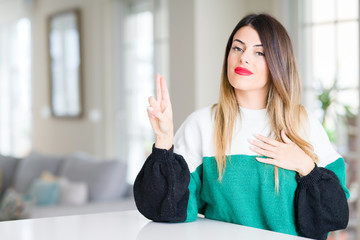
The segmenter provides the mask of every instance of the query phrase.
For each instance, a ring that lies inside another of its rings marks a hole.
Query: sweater
[[[345,185],[345,161],[333,148],[322,126],[314,116],[308,113],[308,121],[303,123],[306,130],[300,135],[311,144],[319,159],[315,167],[308,175],[300,177],[296,172],[280,168],[278,172],[279,184],[279,191],[275,191],[274,166],[256,161],[257,154],[250,149],[249,139],[254,138],[254,134],[269,136],[270,130],[269,120],[266,109],[256,110],[241,108],[234,129],[231,147],[227,155],[225,172],[221,181],[218,180],[218,173],[216,161],[214,155],[213,132],[214,128],[214,116],[211,111],[211,107],[206,107],[191,114],[180,127],[175,136],[173,146],[170,150],[158,149],[153,146],[152,153],[145,162],[134,183],[134,196],[138,210],[146,217],[155,221],[166,222],[187,222],[196,221],[199,212],[207,218],[234,223],[257,228],[318,239],[326,239],[329,231],[346,228],[349,216],[347,200],[349,192]]]

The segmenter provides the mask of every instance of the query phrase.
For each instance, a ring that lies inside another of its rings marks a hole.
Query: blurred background
[[[155,94],[155,73],[164,75],[168,83],[173,106],[175,131],[192,111],[217,102],[222,64],[226,41],[235,25],[245,14],[266,12],[277,18],[287,29],[292,39],[303,81],[303,104],[318,116],[326,130],[333,145],[346,161],[347,173],[347,185],[351,194],[349,201],[351,218],[348,229],[331,234],[331,239],[360,239],[356,233],[360,226],[357,220],[358,184],[357,180],[359,148],[358,134],[359,82],[359,0],[181,0],[0,0],[0,169],[3,219],[9,219],[83,213],[78,210],[83,207],[83,212],[130,209],[134,208],[131,198],[131,185],[152,147],[154,136],[146,114],[147,97]],[[15,210],[20,201],[31,210],[21,216],[9,215],[9,209]],[[128,202],[124,205],[109,206],[124,199]],[[70,193],[65,200],[58,196],[66,191]]]

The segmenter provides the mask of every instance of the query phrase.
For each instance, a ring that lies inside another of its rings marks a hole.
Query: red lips
[[[238,66],[235,70],[235,73],[243,76],[249,76],[253,74],[251,71],[245,68],[239,67]]]

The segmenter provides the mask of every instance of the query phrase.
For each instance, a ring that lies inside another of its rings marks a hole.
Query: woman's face
[[[257,91],[267,95],[268,89],[269,70],[265,59],[264,50],[258,34],[256,30],[249,26],[244,26],[238,30],[234,36],[231,48],[227,60],[228,65],[227,70],[228,78],[231,85],[235,88],[235,92],[252,91]]]

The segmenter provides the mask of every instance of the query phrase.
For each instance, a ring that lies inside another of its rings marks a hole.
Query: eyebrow
[[[246,45],[244,42],[238,39],[234,39],[233,43],[235,41],[239,42],[244,45]],[[257,44],[252,47],[263,47],[263,45],[261,44]]]

